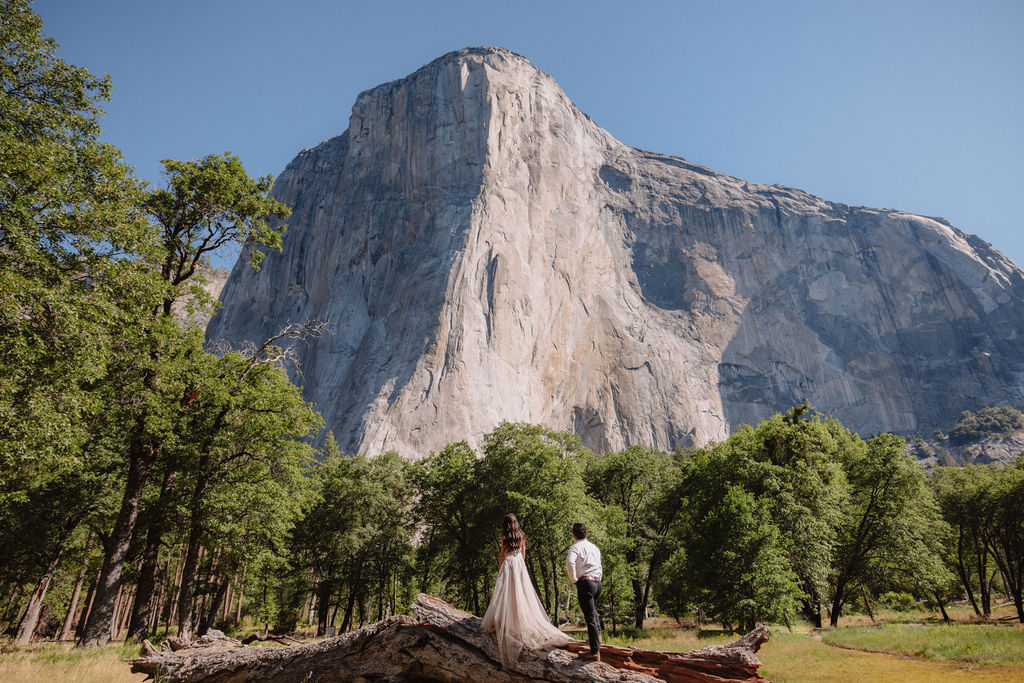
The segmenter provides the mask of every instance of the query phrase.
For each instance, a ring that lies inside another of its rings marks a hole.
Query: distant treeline
[[[182,308],[213,308],[201,285],[200,267],[219,249],[242,245],[256,267],[263,249],[279,248],[287,209],[269,197],[271,178],[252,178],[229,152],[189,162],[165,160],[167,186],[151,190],[138,182],[115,149],[99,140],[99,103],[109,96],[110,82],[60,60],[24,0],[1,0],[0,120],[0,625],[22,643],[41,637],[73,639],[86,646],[173,629],[184,636],[254,621],[267,629],[290,630],[301,622],[347,629],[403,610],[417,591],[429,592],[480,614],[488,604],[497,566],[500,519],[508,511],[518,513],[526,533],[528,570],[555,622],[574,611],[562,561],[573,521],[586,522],[606,559],[601,611],[612,627],[643,624],[649,609],[745,627],[758,620],[836,622],[850,608],[868,610],[884,592],[908,593],[938,606],[966,595],[980,615],[989,613],[995,593],[1011,596],[1024,622],[1024,467],[941,469],[929,480],[898,437],[884,434],[865,442],[834,420],[801,405],[705,449],[664,453],[638,446],[596,457],[572,434],[524,424],[502,424],[485,437],[479,453],[458,442],[416,463],[393,454],[343,456],[330,436],[319,453],[310,444],[322,421],[287,376],[289,342],[321,332],[320,323],[288,326],[260,345],[210,349],[200,331],[175,321]]]
[[[289,486],[268,486],[268,480],[243,470],[212,486],[197,506],[193,492],[203,470],[180,469],[181,485],[167,485],[169,468],[151,482],[122,578],[115,633],[140,638],[193,623],[198,634],[211,626],[231,630],[246,620],[273,631],[290,631],[303,624],[349,629],[402,611],[423,590],[481,615],[488,603],[496,572],[502,514],[516,511],[527,535],[527,565],[551,619],[561,622],[577,613],[563,567],[572,522],[584,520],[604,554],[605,580],[600,609],[608,626],[642,626],[650,610],[748,629],[757,620],[791,624],[797,618],[835,625],[848,608],[870,612],[874,602],[908,594],[941,610],[952,600],[967,598],[979,616],[989,616],[995,594],[1011,597],[1023,622],[1021,594],[1024,553],[1024,466],[939,468],[931,478],[906,454],[903,439],[886,434],[865,442],[836,422],[799,406],[708,448],[669,454],[638,446],[597,457],[575,435],[526,424],[503,424],[485,437],[481,454],[460,441],[416,463],[393,454],[343,456],[329,435],[320,461],[308,460]],[[44,576],[53,584],[40,603],[39,636],[70,636],[87,611],[102,571],[104,528],[89,520],[69,533],[38,513],[61,503],[44,486],[25,504],[8,506],[6,518],[22,526],[5,528],[3,585],[8,629],[23,623]]]

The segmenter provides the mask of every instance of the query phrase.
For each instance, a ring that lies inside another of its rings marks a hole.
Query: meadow
[[[15,682],[60,681],[64,683],[124,683],[144,681],[144,674],[132,674],[124,660],[137,655],[140,648],[136,645],[113,645],[92,649],[75,649],[72,643],[57,643],[43,642],[16,649],[5,643],[0,651],[0,681]]]
[[[772,628],[770,641],[757,653],[763,664],[762,675],[776,683],[858,683],[864,681],[895,681],[913,683],[1024,681],[1024,627],[1011,618],[1014,613],[1011,605],[994,610],[993,619],[984,623],[976,622],[967,608],[950,608],[949,613],[954,623],[946,626],[933,612],[880,612],[874,624],[867,616],[857,615],[844,619],[839,628],[816,630],[805,624],[794,625],[792,631],[781,625]],[[608,643],[641,648],[683,652],[727,642],[733,638],[717,634],[707,638],[694,628],[679,628],[667,619],[651,620],[653,628],[638,632],[623,631],[605,638]]]
[[[784,626],[773,626],[770,640],[758,653],[763,664],[762,675],[777,683],[892,681],[915,683],[1024,681],[1024,627],[1014,620],[1012,606],[995,609],[992,620],[977,623],[967,608],[950,608],[954,624],[945,624],[933,613],[925,611],[905,612],[882,611],[873,623],[867,616],[853,615],[838,628],[817,630],[803,623],[789,630]],[[0,646],[0,681],[65,681],[71,683],[129,682],[145,680],[142,674],[131,674],[124,660],[138,654],[138,646],[113,645],[93,650],[74,649],[70,643],[37,643],[19,650],[3,642]],[[648,649],[684,652],[730,641],[733,637],[714,631],[703,631],[667,618],[649,619],[650,627],[641,631],[623,630],[605,636],[606,643]]]

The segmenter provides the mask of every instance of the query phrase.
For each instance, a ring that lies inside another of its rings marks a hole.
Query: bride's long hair
[[[512,513],[507,513],[503,519],[502,536],[502,542],[506,551],[511,553],[520,549],[523,543],[525,536],[520,526],[516,515]]]

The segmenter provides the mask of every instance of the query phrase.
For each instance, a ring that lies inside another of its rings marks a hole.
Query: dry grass
[[[926,661],[890,655],[841,649],[829,646],[805,633],[791,633],[778,629],[758,655],[764,664],[762,674],[776,683],[808,683],[814,681],[825,683],[860,683],[864,681],[899,681],[903,683],[937,683],[967,681],[983,683],[1024,680],[1024,665],[974,666],[944,662]]]
[[[840,628],[859,626],[873,626],[879,623],[942,623],[941,615],[937,610],[931,611],[925,610],[906,612],[898,612],[890,610],[881,610],[876,612],[874,622],[867,614],[844,615],[840,620]],[[948,606],[947,612],[953,621],[959,623],[981,623],[984,621],[976,616],[971,608],[967,604]],[[993,607],[990,621],[1003,623],[1016,622],[1016,612],[1012,604]]]
[[[131,674],[128,665],[123,661],[127,658],[137,656],[139,649],[138,645],[122,646],[109,646],[97,649],[83,650],[75,649],[71,643],[37,643],[25,648],[15,649],[4,646],[0,652],[0,681],[23,682],[37,682],[60,681],[64,683],[138,683],[146,679],[143,674]]]
[[[1011,625],[996,626],[968,625],[945,627],[932,624],[939,618],[928,612],[906,613],[885,612],[875,617],[891,625],[883,628],[864,628],[871,625],[869,617],[856,615],[842,620],[840,628],[826,633],[825,638],[844,645],[890,651],[893,655],[832,647],[803,625],[791,632],[782,627],[773,628],[770,641],[762,647],[759,656],[764,665],[761,673],[776,683],[848,683],[896,681],[914,683],[1024,681],[1024,663],[1017,643],[1024,643],[1024,628]],[[76,683],[143,681],[144,675],[131,673],[123,660],[138,655],[138,646],[110,646],[96,650],[74,650],[70,644],[39,643],[20,650],[0,646],[0,681],[65,681]],[[621,631],[616,635],[605,633],[606,643],[667,651],[688,651],[732,640],[727,635],[701,639],[693,628],[682,628],[672,619],[649,619],[650,628],[640,632]],[[908,634],[926,634],[934,642],[933,634],[953,643],[940,652],[926,653],[908,641]],[[951,616],[961,622],[974,621],[973,613],[968,608],[953,608]],[[997,619],[1013,614],[1012,608],[999,608],[993,616]],[[929,660],[899,654],[899,650],[931,656]],[[900,626],[925,622],[928,626]],[[963,661],[935,661],[940,657]]]
[[[763,675],[776,683],[849,683],[898,681],[902,683],[989,682],[1024,681],[1024,663],[1020,663],[1017,644],[1024,638],[1024,630],[1014,626],[984,626],[964,623],[956,626],[916,626],[897,625],[879,629],[863,628],[872,623],[868,617],[855,616],[841,621],[841,626],[825,636],[844,643],[867,631],[890,634],[890,638],[873,642],[873,649],[894,651],[890,654],[843,649],[826,644],[805,625],[790,631],[781,626],[773,628],[770,641],[759,652]],[[726,637],[699,638],[695,630],[671,628],[672,623],[659,621],[656,628],[636,633],[623,632],[615,636],[606,633],[605,641],[613,644],[667,651],[688,651],[732,640]],[[910,657],[896,652],[901,648],[912,651],[902,633],[922,633],[933,630],[945,632],[941,639],[954,641],[944,649],[952,659],[957,652],[968,652],[966,661],[939,661]],[[936,619],[928,612],[906,613],[886,612],[875,617],[892,622],[930,622]],[[968,622],[974,618],[968,608],[951,613],[954,618]],[[997,609],[996,618],[1012,613]]]
[[[607,644],[653,650],[676,652],[684,652],[729,642],[735,638],[729,637],[699,638],[696,630],[684,630],[660,628],[656,629],[645,629],[639,632],[621,631],[617,634],[606,633],[602,634],[602,642]]]

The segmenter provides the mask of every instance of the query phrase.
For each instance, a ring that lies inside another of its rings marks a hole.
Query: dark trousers
[[[577,583],[577,596],[587,626],[590,648],[591,652],[598,652],[600,641],[600,623],[595,602],[601,593],[602,585],[601,581],[595,581],[588,579],[580,579]]]

